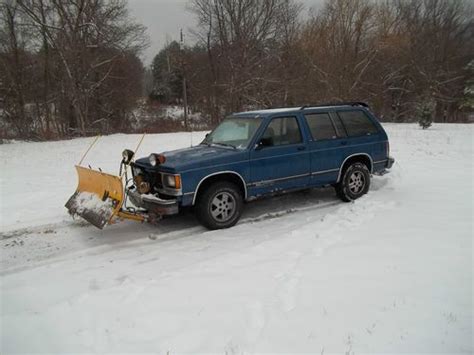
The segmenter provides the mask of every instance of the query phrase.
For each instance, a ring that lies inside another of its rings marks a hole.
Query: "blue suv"
[[[364,102],[345,103],[262,110],[232,114],[219,124],[198,146],[151,155],[131,163],[133,175],[133,184],[125,189],[132,203],[147,212],[150,217],[177,214],[182,207],[193,206],[200,222],[209,229],[227,228],[235,225],[240,218],[244,203],[260,197],[302,189],[331,185],[335,187],[338,196],[344,201],[353,201],[369,191],[371,174],[382,174],[393,165],[394,159],[389,156],[389,144],[387,134]]]

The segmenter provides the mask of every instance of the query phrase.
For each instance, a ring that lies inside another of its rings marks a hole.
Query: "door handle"
[[[347,145],[347,141],[341,141],[341,145]]]
[[[306,146],[300,146],[296,149],[299,151],[302,151],[306,149]]]

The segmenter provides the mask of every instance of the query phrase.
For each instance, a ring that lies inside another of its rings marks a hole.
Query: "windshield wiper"
[[[232,147],[233,149],[237,149],[238,148],[234,145],[227,143],[217,142],[213,142],[212,145],[218,145]]]

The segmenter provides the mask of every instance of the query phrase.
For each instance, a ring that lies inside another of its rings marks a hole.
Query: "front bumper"
[[[132,203],[136,206],[145,209],[148,213],[161,216],[166,215],[173,215],[179,213],[179,202],[175,199],[162,199],[153,195],[149,194],[141,194],[134,189],[129,189],[125,190]]]

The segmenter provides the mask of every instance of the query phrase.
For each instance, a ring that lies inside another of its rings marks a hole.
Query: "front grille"
[[[146,170],[146,169],[140,166],[134,166],[132,167],[132,171],[134,179],[134,181],[136,181],[135,177],[139,175],[142,177],[142,180],[148,182],[152,188],[153,189],[160,189],[163,187],[162,178],[162,173],[153,171]]]
[[[163,177],[162,173],[154,173],[154,183],[153,181],[152,186],[156,186],[154,187],[161,189],[163,188],[163,184],[162,179],[163,181]]]

